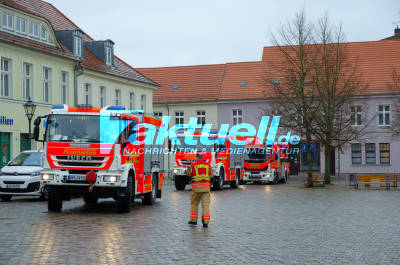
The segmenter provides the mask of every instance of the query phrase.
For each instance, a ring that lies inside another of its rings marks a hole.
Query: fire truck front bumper
[[[245,171],[243,180],[246,181],[261,181],[272,182],[274,179],[273,173],[271,172],[246,172]]]
[[[50,172],[42,171],[41,176],[44,185],[53,186],[90,186],[86,179],[86,174],[69,174],[64,171]],[[100,187],[111,188],[122,187],[126,186],[126,180],[122,178],[122,173],[116,173],[104,172],[98,171],[95,183],[93,183],[93,187]]]

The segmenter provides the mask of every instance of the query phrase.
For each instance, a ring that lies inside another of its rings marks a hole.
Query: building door
[[[10,160],[10,138],[10,133],[8,133],[0,132],[0,143],[1,151],[0,164],[0,168],[4,167]]]
[[[330,157],[330,175],[333,176],[335,175],[335,160],[336,162],[335,155],[335,149],[333,148],[331,148]]]
[[[31,140],[29,138],[29,134],[21,133],[20,136],[20,152],[27,150],[30,150],[31,148]]]
[[[290,175],[298,175],[299,170],[300,166],[300,158],[299,160],[301,148],[300,144],[297,145],[290,145],[289,156],[288,154],[290,164],[289,169]]]

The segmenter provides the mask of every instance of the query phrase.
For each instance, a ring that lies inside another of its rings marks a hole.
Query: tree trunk
[[[309,187],[313,187],[312,170],[312,161],[311,144],[311,134],[310,132],[306,132],[307,150],[307,176],[308,174],[307,181],[307,186]]]
[[[325,166],[324,175],[324,179],[326,184],[330,184],[331,180],[330,175],[331,164],[330,164],[331,146],[330,144],[325,144],[324,147]]]

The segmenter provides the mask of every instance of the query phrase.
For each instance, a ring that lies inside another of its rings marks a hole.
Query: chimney
[[[394,36],[400,36],[400,30],[399,26],[397,26],[394,31]]]

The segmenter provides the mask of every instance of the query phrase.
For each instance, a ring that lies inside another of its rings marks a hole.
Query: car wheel
[[[175,176],[175,180],[174,181],[176,189],[177,190],[181,191],[184,190],[186,185],[184,181],[183,177],[181,177]]]
[[[222,170],[224,169],[220,170],[219,176],[217,180],[213,182],[213,188],[216,190],[221,190],[223,189],[224,181],[224,170]]]
[[[133,181],[134,175],[131,173],[129,173],[127,181],[127,185],[126,189],[121,192],[118,197],[118,211],[121,213],[126,213],[130,212],[132,205],[132,197],[134,197],[135,192],[134,185],[135,185]]]
[[[42,193],[40,197],[41,200],[46,201],[48,200],[48,188],[49,187],[45,186],[42,191]]]
[[[1,197],[0,195],[0,199],[3,201],[6,201],[7,202],[11,200],[12,196],[13,195],[3,195]]]
[[[144,194],[143,203],[144,204],[148,205],[152,205],[155,203],[158,191],[158,179],[157,175],[153,175],[152,178],[152,188],[151,192],[147,193]]]
[[[239,184],[240,174],[240,170],[236,170],[235,175],[235,180],[233,181],[231,181],[231,188],[238,188]]]
[[[61,212],[63,203],[62,197],[62,193],[61,195],[60,192],[55,189],[48,189],[48,211],[51,212]]]

